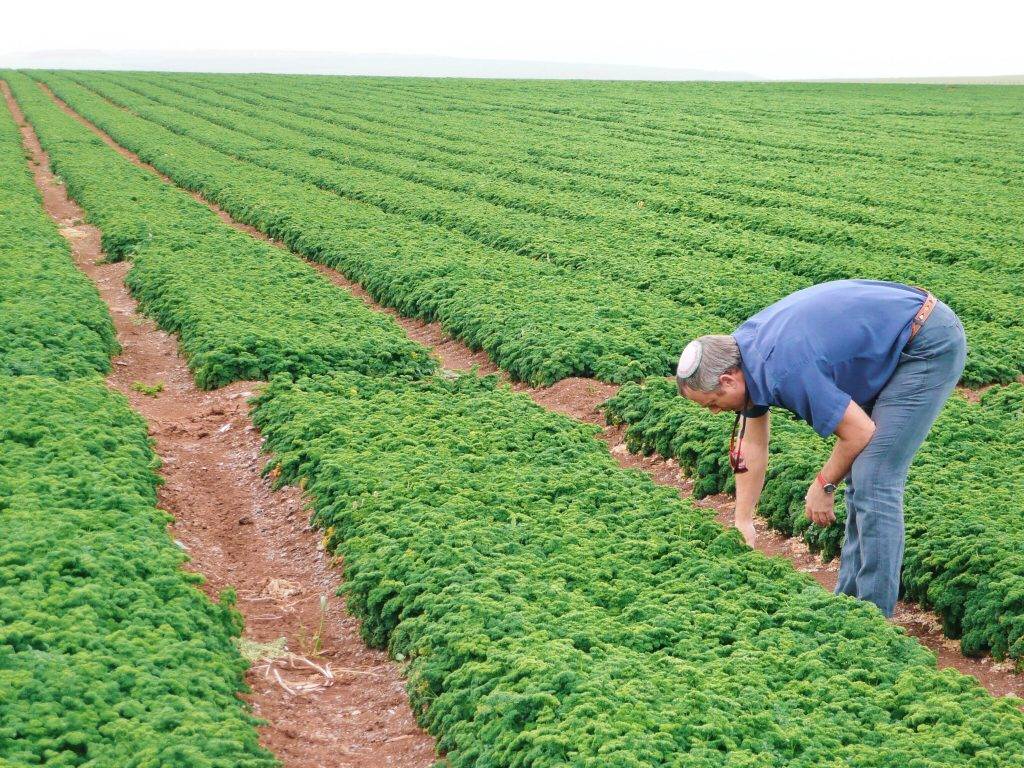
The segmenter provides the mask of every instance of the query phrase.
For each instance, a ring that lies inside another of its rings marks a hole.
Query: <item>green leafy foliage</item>
[[[752,552],[702,510],[637,473],[619,469],[589,427],[550,413],[487,378],[399,382],[342,374],[299,379],[277,378],[255,401],[253,416],[277,462],[280,483],[303,481],[329,545],[345,562],[348,605],[361,619],[365,639],[408,661],[409,688],[415,709],[455,768],[485,765],[575,766],[711,765],[995,766],[1024,764],[1024,716],[1011,701],[991,699],[971,678],[936,669],[933,656],[862,602],[831,595],[787,563]]]
[[[41,375],[67,379],[107,372],[110,368],[109,356],[119,351],[110,318],[94,287],[72,264],[68,246],[44,211],[25,158],[20,134],[6,106],[0,106],[0,230],[0,375]]]
[[[936,669],[933,656],[861,602],[829,595],[786,563],[751,552],[703,511],[614,464],[590,428],[547,413],[487,378],[424,379],[434,365],[344,302],[335,303],[299,260],[226,229],[200,205],[117,158],[87,131],[60,114],[26,76],[11,79],[71,190],[103,230],[108,254],[133,258],[132,289],[165,328],[178,331],[199,380],[208,387],[237,377],[352,371],[301,378],[278,376],[256,401],[254,416],[281,468],[280,482],[304,481],[331,550],[343,556],[349,602],[367,640],[408,661],[412,704],[454,766],[1015,766],[1024,766],[1024,718],[1013,702],[991,699],[971,678]],[[953,126],[973,109],[982,115],[969,140],[941,132],[951,152],[914,129],[914,117],[862,93],[836,107],[837,88],[779,89],[781,122],[750,108],[751,91],[729,92],[754,120],[736,118],[715,93],[644,86],[475,84],[326,79],[45,73],[37,75],[90,119],[173,179],[312,259],[335,266],[402,313],[436,320],[519,378],[546,384],[576,373],[620,382],[669,371],[682,343],[698,333],[726,330],[765,302],[811,282],[852,275],[921,282],[935,288],[965,317],[972,342],[968,381],[1005,381],[1024,372],[1019,267],[1011,253],[1024,239],[1019,217],[1009,102],[1001,90],[971,91],[935,124]],[[1020,472],[996,481],[998,506],[988,517],[969,520],[983,498],[931,495],[907,525],[923,547],[908,552],[907,590],[936,606],[965,647],[1020,655],[1020,544],[1012,529]],[[624,389],[614,405],[631,423],[633,447],[662,446],[698,471],[701,492],[726,488],[722,427],[664,401],[656,386]],[[823,446],[797,424],[775,420],[788,465],[774,470],[764,504],[776,526],[798,532],[803,525],[801,497]],[[991,452],[979,462],[953,436],[929,457],[931,476],[981,487],[1005,468]],[[1019,431],[1020,401],[1010,387],[978,406],[978,434]],[[839,529],[805,532],[818,547],[835,551]],[[251,759],[252,734],[244,729],[225,741]],[[211,640],[219,649],[236,618],[226,609]],[[898,90],[905,110],[931,104]],[[229,720],[238,707],[204,695]],[[238,656],[227,653],[223,672],[237,676]],[[986,525],[1000,530],[996,543],[979,535]],[[914,475],[913,493],[934,491]],[[177,751],[156,758],[184,764]]]
[[[263,379],[280,372],[321,372],[352,369],[368,373],[422,375],[437,367],[425,348],[407,339],[393,319],[370,310],[359,299],[334,286],[292,254],[231,228],[203,205],[144,169],[137,168],[105,145],[85,127],[63,113],[30,79],[18,73],[7,78],[69,191],[104,234],[104,245],[110,258],[131,257],[133,265],[126,281],[143,309],[166,330],[177,333],[198,386],[210,389],[240,379]]]
[[[132,389],[135,391],[150,397],[157,397],[164,389],[164,383],[159,381],[152,384],[148,384],[141,381],[136,381],[132,383]]]
[[[421,222],[280,171],[238,159],[236,155],[263,143],[244,136],[214,149],[179,132],[138,119],[80,87],[47,77],[47,82],[105,131],[182,185],[200,191],[241,220],[282,241],[303,255],[338,269],[361,284],[375,299],[408,315],[436,321],[475,349],[483,349],[512,376],[538,384],[549,384],[571,375],[595,376],[608,381],[627,381],[654,371],[667,371],[688,337],[720,328],[723,322],[695,304],[681,312],[678,304],[636,289],[613,284],[600,275],[571,270],[544,258],[501,252],[436,223]]]
[[[966,89],[950,108],[930,89],[891,88],[885,92],[908,109],[942,107],[943,130],[914,126],[914,151],[888,134],[907,136],[911,117],[876,107],[872,91],[848,86],[775,86],[780,108],[767,113],[752,104],[762,86],[670,87],[600,84],[531,87],[528,96],[515,84],[438,84],[377,80],[95,73],[46,73],[40,75],[75,107],[183,184],[203,191],[242,219],[364,283],[376,298],[407,313],[438,320],[518,377],[545,384],[572,373],[620,381],[669,372],[679,337],[726,331],[772,300],[814,282],[844,277],[870,277],[929,285],[963,316],[971,343],[965,382],[1011,381],[1024,370],[1024,287],[1013,255],[1024,242],[1020,216],[999,214],[994,199],[1019,212],[1020,175],[1006,160],[1020,144],[1004,110],[1013,100],[1008,89]],[[747,105],[752,123],[731,119],[734,97]],[[981,140],[964,144],[950,132],[969,124]]]
[[[111,393],[98,376],[63,383],[52,378],[0,376],[0,673],[0,762],[5,765],[114,766],[174,765],[231,768],[270,768],[276,762],[258,745],[254,722],[237,697],[245,665],[232,642],[242,624],[229,593],[216,606],[196,587],[202,578],[180,568],[186,556],[170,541],[165,528],[170,516],[155,508],[156,459],[148,443],[146,426],[121,396]]]
[[[978,404],[953,397],[912,467],[907,492],[907,550],[902,581],[909,596],[935,608],[943,618],[947,634],[960,638],[964,652],[970,654],[990,648],[994,654],[1024,659],[1024,528],[1021,524],[1021,507],[1024,491],[1024,387],[1018,384],[986,391]]]
[[[966,654],[990,650],[997,656],[1024,657],[1024,532],[1020,524],[1020,500],[1024,491],[1024,386],[1017,384],[987,391],[977,404],[955,395],[940,416],[912,466],[905,497],[907,539],[903,578],[905,594],[940,613],[947,634],[960,640]],[[734,490],[727,455],[729,422],[678,396],[673,382],[659,379],[624,387],[604,407],[609,423],[627,423],[626,439],[631,451],[674,457],[695,476],[695,495]],[[841,493],[837,494],[837,524],[824,529],[807,523],[803,500],[807,486],[828,456],[828,446],[807,426],[778,411],[773,419],[767,482],[758,510],[771,526],[788,535],[801,535],[829,559],[839,553],[845,516]]]

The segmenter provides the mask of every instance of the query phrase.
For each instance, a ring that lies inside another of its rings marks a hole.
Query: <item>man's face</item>
[[[717,414],[724,411],[741,411],[746,403],[746,389],[742,371],[724,374],[719,378],[720,385],[717,391],[707,392],[684,387],[684,396]]]

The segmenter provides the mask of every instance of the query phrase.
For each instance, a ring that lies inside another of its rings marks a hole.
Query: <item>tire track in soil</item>
[[[645,471],[657,484],[676,488],[682,497],[691,498],[693,485],[674,459],[632,454],[625,445],[625,426],[607,427],[598,406],[617,392],[620,386],[580,377],[566,378],[547,388],[538,388],[512,381],[483,351],[474,351],[444,331],[440,324],[403,316],[395,310],[379,304],[358,284],[331,268],[307,259],[302,254],[292,251],[333,283],[350,291],[375,310],[390,315],[403,327],[409,337],[431,348],[444,367],[453,370],[477,369],[481,374],[499,374],[514,390],[528,394],[541,407],[600,427],[598,435],[621,467]],[[940,617],[914,603],[900,601],[892,621],[935,653],[940,668],[954,668],[977,679],[991,693],[996,696],[1015,695],[1024,699],[1024,674],[1016,673],[1013,661],[998,662],[990,656],[966,657],[960,652],[959,642],[943,636]],[[798,570],[809,575],[831,591],[837,580],[838,560],[827,563],[810,551],[801,539],[786,537],[766,526],[762,519],[754,517],[758,537],[756,548],[767,555],[784,557]],[[167,183],[177,186],[174,181],[119,144],[57,97],[44,83],[38,85],[67,114],[83,124],[124,157],[156,174]],[[189,192],[193,198],[210,208],[227,224],[287,251],[288,246],[233,218],[217,205],[194,192]],[[714,510],[717,521],[729,527],[733,522],[733,499],[724,493],[693,501],[698,506]],[[967,398],[977,399],[977,391],[959,388]]]
[[[341,574],[322,549],[319,533],[309,528],[307,511],[297,487],[273,492],[262,475],[261,438],[249,420],[247,399],[262,382],[237,382],[212,392],[198,391],[174,338],[140,315],[123,281],[130,263],[103,263],[99,229],[84,223],[84,211],[70,200],[5,83],[0,83],[30,156],[30,164],[47,211],[69,243],[76,265],[93,281],[110,310],[123,352],[115,360],[107,385],[127,396],[133,408],[145,418],[163,464],[158,506],[176,517],[169,533],[183,545],[192,560],[188,567],[207,576],[203,589],[214,599],[220,590],[234,586],[245,621],[245,638],[263,643],[286,637],[288,649],[307,656],[334,675],[332,686],[293,696],[258,663],[246,676],[253,692],[244,697],[268,724],[260,728],[260,741],[290,768],[332,766],[358,768],[427,768],[435,763],[435,741],[414,722],[400,669],[384,652],[367,648],[360,638],[358,621],[346,613],[343,599],[336,596]],[[324,683],[323,677],[304,665],[280,660],[273,665],[287,686]],[[321,596],[327,600],[321,654],[309,654],[321,621]],[[164,390],[154,398],[132,390],[134,382],[163,383]]]

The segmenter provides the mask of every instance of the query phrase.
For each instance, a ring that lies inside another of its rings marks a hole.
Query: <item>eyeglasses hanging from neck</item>
[[[737,412],[732,431],[729,447],[729,461],[734,474],[746,473],[748,470],[742,455],[742,444],[745,432],[747,419],[743,412],[748,409],[750,403],[749,397],[745,400],[743,410]],[[737,431],[739,436],[737,442]]]

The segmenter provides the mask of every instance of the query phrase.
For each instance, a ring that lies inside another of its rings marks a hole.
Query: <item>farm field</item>
[[[270,382],[253,403],[252,418],[266,442],[274,482],[304,487],[329,552],[343,560],[348,609],[362,621],[363,638],[404,663],[412,707],[450,766],[831,765],[1024,765],[1024,717],[1017,702],[993,698],[968,676],[936,668],[934,656],[863,603],[831,596],[785,561],[752,552],[693,502],[617,466],[591,427],[546,411],[492,378],[446,371],[393,320],[322,278],[302,257],[336,269],[400,314],[433,322],[534,387],[578,375],[624,386],[604,408],[611,423],[627,422],[631,448],[672,457],[695,476],[695,495],[730,490],[724,464],[725,421],[680,402],[664,380],[686,340],[702,332],[726,332],[766,303],[806,285],[842,276],[876,277],[928,285],[962,315],[972,344],[964,385],[993,387],[953,398],[914,467],[908,492],[907,595],[936,611],[965,652],[1024,657],[1024,531],[1019,522],[1024,359],[1021,89],[771,85],[771,102],[752,85],[490,82],[84,72],[0,72],[72,196],[101,231],[108,256],[132,262],[126,280],[142,311],[173,334],[199,388],[252,379]],[[117,345],[99,302],[35,200],[14,125],[7,114],[4,176],[28,182],[20,197],[0,197],[11,234],[1,269],[19,288],[2,298],[19,312],[0,326],[0,379],[31,390],[10,412],[42,402],[31,431],[60,442],[66,428],[34,386],[73,400],[80,378],[107,399],[101,378]],[[805,530],[799,519],[801,491],[826,445],[780,418],[763,513],[774,526],[834,555],[840,529]],[[217,648],[208,683],[231,700],[244,666],[230,642],[239,618],[187,588],[174,608]],[[242,707],[220,703],[196,721],[227,717],[222,744],[171,732],[166,746],[218,765],[270,764]],[[123,746],[87,714],[73,740],[26,735],[0,718],[0,758],[35,765],[59,748],[66,765],[88,765],[98,733]],[[152,458],[139,420],[123,403],[102,413],[135,427],[106,448],[133,444],[145,504],[134,508],[173,570],[181,560],[154,521]],[[233,229],[192,196],[126,160],[58,106],[48,91],[169,178],[292,249],[293,254]],[[128,694],[109,691],[108,706],[126,713]],[[99,566],[78,578],[103,585],[108,570]],[[24,444],[18,426],[0,436]]]
[[[706,217],[695,223],[687,207],[705,205],[709,192],[725,196],[713,178],[676,192],[675,209],[657,204],[647,181],[629,203],[602,184],[610,150],[587,140],[596,135],[645,157],[656,145],[644,132],[630,145],[612,115],[569,119],[553,106],[518,156],[492,132],[505,125],[493,100],[508,89],[509,111],[523,100],[514,85],[492,86],[473,102],[456,86],[442,109],[429,83],[379,82],[351,80],[46,73],[40,77],[73,107],[179,183],[200,191],[246,222],[358,281],[378,300],[408,314],[438,321],[455,336],[482,350],[513,376],[542,384],[576,373],[614,381],[669,372],[683,343],[698,333],[726,331],[764,304],[817,280],[854,275],[932,285],[964,318],[972,348],[964,383],[986,383],[1019,376],[1018,364],[1003,365],[1024,336],[1016,329],[1024,294],[1012,286],[1024,230],[1007,212],[1021,209],[1020,155],[1002,151],[1022,136],[1013,130],[1015,89],[968,89],[995,119],[957,122],[955,135],[995,134],[952,157],[942,111],[930,144],[917,127],[905,141],[902,111],[872,149],[836,141],[829,155],[821,136],[809,156],[790,149],[787,174],[818,179],[778,186],[806,188],[800,197],[761,189],[762,203],[726,224]],[[1024,624],[1019,555],[1023,532],[1016,524],[1017,503],[1003,499],[958,522],[956,536],[922,523],[907,560],[941,564],[956,587],[922,573],[912,594],[940,612],[951,637],[966,636],[965,649],[1020,655]],[[708,134],[687,119],[677,126],[658,102],[660,147],[683,155],[660,195],[685,178],[723,172],[721,144],[743,157],[794,143],[797,129],[781,117],[780,137],[758,143],[721,128],[726,137],[700,142],[700,174],[683,138]],[[861,178],[880,179],[894,161],[891,146],[922,160],[901,173],[934,181],[897,180],[918,194],[898,205],[888,190],[898,181],[890,176],[871,199]],[[416,140],[431,148],[453,120],[466,136],[491,138],[449,147],[447,165],[395,148]],[[707,237],[744,237],[724,262],[690,241],[677,242],[677,229],[685,224]],[[568,145],[596,154],[587,169],[553,171],[542,147],[555,143],[563,147]],[[788,534],[801,497],[791,485],[770,520]],[[815,237],[778,233],[810,206],[824,229]],[[981,450],[994,456],[999,483],[1020,488],[1021,474],[1006,451]],[[974,224],[937,213],[949,187],[957,188]],[[956,504],[987,505],[982,474],[974,487],[960,484],[952,496]],[[771,253],[808,254],[809,264],[797,274],[773,269]],[[451,169],[482,153],[488,161],[472,173],[474,195],[455,188],[454,177],[470,184],[466,173]],[[591,86],[580,110],[606,106],[616,86]],[[837,551],[839,530],[807,534],[827,555]],[[698,488],[721,490],[721,465],[702,472]],[[950,442],[965,420],[951,417],[932,442]],[[875,101],[857,102],[858,89],[823,87],[870,112]],[[837,202],[822,190],[820,158],[834,177]],[[483,232],[519,221],[517,241]],[[296,90],[282,96],[284,84],[308,88],[309,97],[293,110]],[[988,574],[991,547],[1005,548],[998,574]],[[547,205],[512,204],[511,196],[546,195]],[[378,170],[410,154],[407,172]],[[946,92],[893,87],[894,96]],[[522,108],[528,127],[538,122],[538,107]],[[802,480],[792,451],[783,470]],[[762,180],[782,174],[773,159],[763,171]],[[841,166],[850,158],[859,158],[854,179]],[[697,413],[697,421],[714,431],[717,419]],[[500,212],[494,195],[479,189],[504,188]],[[820,86],[792,86],[793,99]],[[586,252],[586,258],[558,257],[564,249]],[[982,520],[995,522],[999,534],[994,542]],[[408,120],[380,117],[405,108]],[[683,85],[700,102],[706,89]],[[835,229],[860,233],[841,242]],[[427,122],[431,130],[392,127]],[[323,90],[331,83],[339,91],[333,100]],[[544,183],[530,175],[545,167]],[[822,271],[840,262],[846,271]],[[899,250],[890,240],[913,243]]]

